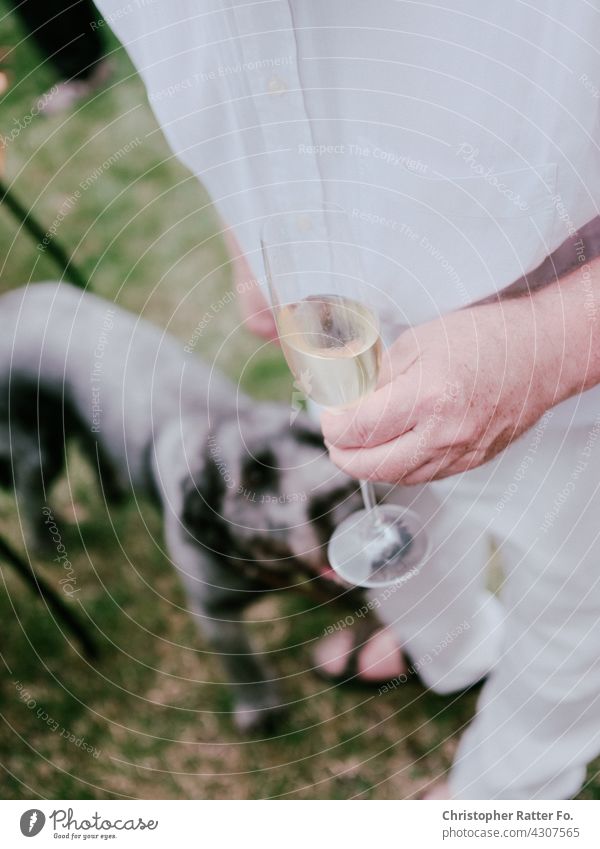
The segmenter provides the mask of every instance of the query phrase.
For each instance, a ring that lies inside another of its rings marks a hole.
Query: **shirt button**
[[[296,221],[299,232],[309,232],[312,228],[312,223],[311,218],[307,215],[299,215]]]
[[[287,91],[287,86],[281,78],[273,76],[268,83],[268,93],[275,95],[281,94]]]

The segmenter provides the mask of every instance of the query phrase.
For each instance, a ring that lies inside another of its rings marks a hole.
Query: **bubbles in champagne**
[[[303,390],[315,401],[326,406],[340,406],[352,403],[375,388],[381,359],[381,345],[378,322],[372,311],[358,301],[335,295],[322,295],[309,297],[278,309],[276,316],[281,343],[289,366]]]

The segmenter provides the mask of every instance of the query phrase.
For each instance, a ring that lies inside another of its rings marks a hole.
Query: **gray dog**
[[[254,402],[198,358],[186,354],[177,339],[109,302],[62,283],[49,282],[18,289],[0,297],[0,484],[13,488],[33,544],[44,543],[43,513],[48,491],[64,466],[65,441],[76,437],[96,469],[105,499],[111,503],[133,491],[153,498],[162,510],[167,548],[187,591],[190,607],[205,635],[222,656],[233,691],[236,724],[242,731],[265,726],[280,712],[281,699],[263,660],[249,646],[242,619],[245,606],[267,588],[288,586],[321,587],[338,596],[345,591],[321,577],[327,572],[326,545],[333,528],[360,505],[356,484],[337,470],[326,456],[320,433],[302,413],[291,427],[289,409],[281,405]]]

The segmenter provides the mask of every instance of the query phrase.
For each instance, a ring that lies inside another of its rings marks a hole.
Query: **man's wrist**
[[[600,317],[600,260],[596,259],[581,268],[576,269],[562,279],[527,298],[517,299],[522,302],[530,299],[534,311],[536,332],[540,347],[539,356],[536,356],[536,370],[541,371],[546,394],[552,396],[548,406],[552,406],[600,383],[600,329],[597,322]]]
[[[557,344],[560,322],[553,304],[532,295],[502,302],[503,321],[507,336],[507,370],[519,373],[522,379],[524,397],[535,416],[541,416],[548,409],[564,399],[562,360],[562,348]]]

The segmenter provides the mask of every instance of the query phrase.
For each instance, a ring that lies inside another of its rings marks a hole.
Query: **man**
[[[347,209],[366,261],[365,300],[379,311],[390,348],[379,390],[351,413],[322,415],[323,429],[333,460],[352,475],[403,485],[395,495],[423,515],[434,550],[423,571],[379,607],[388,642],[365,647],[380,672],[402,647],[425,682],[439,692],[453,692],[487,676],[475,719],[461,741],[448,781],[438,792],[460,798],[564,798],[576,794],[584,779],[586,763],[600,752],[600,723],[596,719],[600,685],[600,593],[597,551],[600,467],[600,394],[593,388],[600,380],[598,313],[600,267],[590,253],[595,218],[600,195],[598,9],[590,3],[573,11],[551,0],[540,11],[531,4],[451,0],[442,3],[278,0],[269,3],[159,0],[121,15],[116,0],[99,3],[144,78],[152,106],[174,151],[201,179],[257,278],[264,277],[259,248],[260,222],[283,205],[301,207],[331,201]],[[485,589],[489,536],[494,536],[506,570],[500,601]]]

